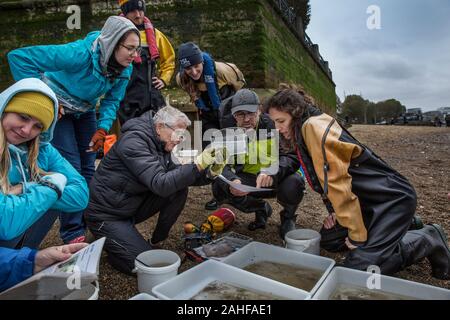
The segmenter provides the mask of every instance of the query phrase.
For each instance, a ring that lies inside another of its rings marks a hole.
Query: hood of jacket
[[[54,103],[54,118],[49,128],[46,132],[42,132],[40,136],[40,140],[41,144],[49,143],[52,139],[55,126],[57,120],[58,110],[58,104],[56,96],[52,90],[42,81],[38,79],[34,78],[27,78],[19,81],[14,84],[1,93],[0,94],[0,118],[2,117],[5,108],[14,95],[20,92],[24,92],[29,91],[39,92],[49,97]]]
[[[123,17],[117,16],[112,16],[107,19],[101,31],[100,35],[94,43],[94,52],[98,44],[100,48],[101,53],[100,60],[101,67],[105,72],[109,60],[114,51],[114,49],[122,36],[127,32],[134,29],[136,33],[139,37],[139,31],[133,23],[128,19]]]

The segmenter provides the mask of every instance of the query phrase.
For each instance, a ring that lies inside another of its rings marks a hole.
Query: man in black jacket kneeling
[[[161,109],[152,117],[152,111],[144,113],[141,117],[129,120],[123,127],[121,137],[103,159],[90,183],[90,201],[85,214],[87,225],[96,238],[107,236],[105,247],[110,265],[122,272],[131,274],[136,256],[143,252],[157,247],[159,243],[167,238],[171,228],[184,208],[188,193],[188,187],[192,185],[203,185],[209,183],[204,172],[208,169],[212,175],[219,175],[225,165],[222,150],[205,149],[197,158],[194,164],[177,165],[172,161],[171,152],[182,140],[187,128],[191,123],[185,114],[172,107],[168,106]],[[134,225],[146,220],[159,212],[157,224],[150,240],[146,241]],[[213,165],[214,169],[209,169]]]

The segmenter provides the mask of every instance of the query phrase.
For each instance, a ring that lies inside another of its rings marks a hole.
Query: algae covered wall
[[[244,73],[248,87],[259,88],[276,88],[279,82],[300,83],[312,94],[322,108],[331,113],[335,113],[335,101],[334,84],[319,67],[272,7],[269,0],[147,0],[147,14],[152,20],[155,26],[167,35],[176,49],[183,41],[196,41],[202,49],[210,53],[216,60],[235,63]],[[91,30],[99,30],[108,16],[119,13],[117,1],[76,0],[20,1],[9,0],[6,6],[4,0],[0,0],[0,28],[9,32],[3,32],[0,36],[0,89],[2,90],[12,83],[6,56],[6,52],[18,47],[41,44],[61,44],[82,38]],[[70,14],[66,13],[67,5],[78,4],[81,9],[81,30],[69,30],[66,25],[66,21]]]
[[[105,1],[94,3],[84,0],[75,1],[71,0],[45,1],[8,1],[0,0],[0,28],[5,31],[0,33],[0,90],[4,89],[8,86],[12,84],[12,79],[7,61],[6,53],[15,48],[34,45],[61,44],[77,40],[82,38],[91,31],[100,29],[106,19],[112,12],[116,12]],[[68,6],[74,4],[78,4],[81,9],[81,30],[75,29],[71,30],[67,27],[66,22],[70,15],[66,10]]]
[[[250,87],[263,87],[264,63],[261,53],[262,47],[262,23],[256,23],[260,18],[259,11],[260,3],[256,0],[192,0],[190,1],[159,1],[159,4],[149,9],[152,20],[156,26],[169,36],[175,48],[183,42],[190,41],[196,42],[202,50],[209,52],[217,60],[235,63],[243,72]]]
[[[317,105],[325,111],[334,114],[336,111],[336,102],[335,85],[312,57],[304,46],[299,41],[292,32],[288,30],[282,19],[275,11],[268,1],[261,1],[262,5],[261,13],[264,27],[263,36],[263,55],[265,75],[265,87],[274,88],[281,82],[291,82],[297,84],[301,84],[309,94],[313,96]]]

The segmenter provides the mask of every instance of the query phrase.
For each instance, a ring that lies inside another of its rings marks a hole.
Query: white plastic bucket
[[[320,243],[321,237],[320,233],[314,230],[308,229],[297,229],[288,232],[285,236],[286,248],[302,252],[318,255],[320,255]]]
[[[166,281],[174,277],[178,274],[178,269],[181,263],[180,257],[175,252],[167,250],[149,250],[151,251],[146,251],[138,255],[135,261],[135,268],[132,272],[137,272],[138,289],[140,293],[145,293],[152,294],[152,288],[156,285]]]
[[[82,287],[78,290],[75,290],[71,293],[63,298],[61,299],[64,300],[98,300],[99,292],[99,284],[96,280],[95,282]]]

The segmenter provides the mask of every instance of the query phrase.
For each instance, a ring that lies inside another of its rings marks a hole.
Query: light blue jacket
[[[100,31],[95,31],[88,34],[85,39],[61,45],[43,45],[20,48],[12,51],[8,54],[8,60],[13,77],[16,81],[26,78],[42,78],[42,74],[58,83],[70,94],[91,104],[93,111],[99,99],[103,96],[100,103],[99,110],[100,115],[96,126],[108,131],[116,117],[116,113],[125,94],[126,89],[132,70],[132,65],[123,70],[122,74],[112,82],[106,76],[106,67],[100,64],[100,47],[95,41],[100,35]]]
[[[0,192],[0,240],[10,240],[22,234],[35,222],[50,209],[60,210],[64,212],[77,212],[82,210],[87,206],[89,194],[85,179],[59,153],[49,142],[51,141],[56,121],[56,116],[49,129],[40,136],[41,141],[38,158],[38,164],[41,169],[47,172],[55,172],[60,173],[67,177],[67,183],[61,198],[58,201],[56,192],[50,188],[30,181],[30,176],[27,161],[27,145],[8,145],[11,158],[11,166],[9,172],[10,185],[22,183],[24,187],[22,195],[7,195]],[[4,108],[12,97],[17,93],[23,91],[36,91],[44,93],[54,101],[55,115],[57,115],[57,101],[53,92],[39,79],[23,79],[0,93],[0,118],[3,114]]]

